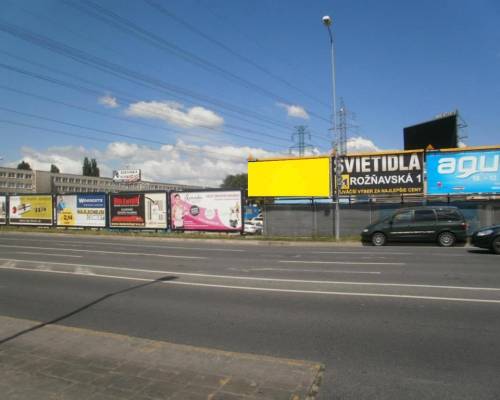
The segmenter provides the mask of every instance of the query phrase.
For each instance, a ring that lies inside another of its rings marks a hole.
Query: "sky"
[[[440,113],[458,110],[466,125],[464,143],[471,146],[500,144],[500,2],[481,0],[364,1],[232,0],[138,0],[134,1],[106,0],[2,0],[0,27],[0,165],[14,166],[23,159],[36,169],[49,169],[55,163],[62,172],[80,173],[84,156],[96,158],[103,176],[109,176],[114,168],[142,168],[144,179],[217,187],[227,174],[246,172],[246,158],[266,158],[288,153],[296,126],[305,125],[310,135],[311,153],[326,154],[331,150],[331,73],[329,36],[320,19],[327,14],[332,17],[335,46],[337,104],[343,103],[351,113],[348,147],[352,152],[403,148],[403,127],[430,120]]]

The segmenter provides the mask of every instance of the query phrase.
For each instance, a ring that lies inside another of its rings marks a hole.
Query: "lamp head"
[[[332,20],[330,16],[326,15],[327,16],[323,16],[322,20],[323,24],[327,27],[331,26],[332,22]]]

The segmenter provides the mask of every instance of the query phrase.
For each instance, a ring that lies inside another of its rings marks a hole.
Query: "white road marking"
[[[357,286],[399,287],[437,289],[491,291],[500,291],[500,288],[484,287],[475,287],[439,285],[410,284],[400,283],[361,282],[345,281],[303,280],[257,277],[207,274],[199,273],[191,273],[175,271],[157,270],[143,269],[123,267],[95,265],[87,264],[79,264],[56,262],[41,262],[44,264],[63,265],[73,267],[79,267],[116,270],[127,271],[152,273],[163,274],[170,274],[184,276],[190,276],[206,278],[234,279],[241,280],[267,281],[274,282],[301,283],[328,284],[336,285]],[[39,261],[29,260],[21,260],[6,258],[0,258],[0,260],[4,260],[8,262],[5,266],[0,266],[0,268],[7,269],[14,269],[18,268],[11,262],[41,263]]]
[[[28,249],[51,250],[57,250],[77,252],[97,253],[102,254],[111,254],[128,255],[149,256],[169,258],[194,259],[207,259],[207,257],[197,256],[166,255],[162,254],[146,253],[119,252],[111,251],[98,250],[78,249],[70,249],[59,247],[38,247],[34,246],[14,245],[1,245],[0,243],[0,247],[17,248]]]
[[[410,255],[414,253],[402,252],[389,252],[383,251],[377,252],[357,251],[313,251],[315,252],[311,252],[311,254],[345,254],[366,255]]]
[[[251,268],[229,268],[228,270],[245,272],[258,271],[275,271],[298,272],[305,272],[328,273],[332,273],[353,274],[382,274],[378,271],[366,271],[332,270],[324,270],[302,269],[276,268],[266,267],[268,268],[255,268],[249,267]]]
[[[125,247],[133,247],[156,248],[171,249],[192,250],[209,251],[232,252],[244,252],[247,250],[241,249],[210,248],[196,247],[177,246],[165,245],[144,245],[129,243],[121,241],[112,242],[90,241],[78,241],[78,242],[62,239],[60,243],[62,244],[76,246],[81,244],[96,245],[115,245]],[[34,239],[22,238],[23,241],[40,241],[44,242],[48,241],[53,242],[53,240],[49,239]],[[13,238],[5,238],[1,237],[0,240],[11,240],[18,241],[21,239]]]
[[[446,301],[461,302],[500,304],[500,300],[481,299],[428,296],[408,295],[382,294],[377,293],[349,292],[323,291],[288,289],[282,289],[251,287],[224,285],[183,282],[173,281],[161,281],[161,283],[168,284],[173,284],[189,286],[205,287],[252,291],[259,291],[283,293],[295,293],[321,295],[348,296],[366,297],[389,298],[420,300]],[[7,269],[47,273],[63,274],[90,277],[86,274],[63,271],[52,271],[29,268],[11,268],[0,267],[0,269]],[[89,276],[92,277],[141,281],[148,281],[153,282],[156,280],[143,278],[135,278],[119,276],[94,274]]]
[[[18,254],[24,254],[41,256],[45,256],[62,257],[78,258],[82,258],[84,256],[78,255],[69,255],[61,254],[45,253],[27,252],[16,251],[15,253]]]
[[[337,264],[350,265],[354,264],[359,265],[394,265],[403,266],[407,263],[399,262],[374,262],[352,261],[317,261],[295,260],[280,260],[277,262],[284,263],[290,263],[313,264]]]

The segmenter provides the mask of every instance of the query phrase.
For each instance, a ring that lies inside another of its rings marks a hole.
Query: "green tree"
[[[248,174],[244,173],[240,174],[230,175],[227,175],[220,186],[221,188],[226,189],[234,189],[247,190],[248,184]]]
[[[17,165],[17,169],[22,170],[31,170],[30,164],[26,162],[23,160]]]
[[[52,173],[60,173],[60,169],[54,164],[51,164],[50,171]]]
[[[91,174],[92,170],[91,169],[91,165],[89,160],[88,157],[85,157],[83,161],[82,171],[82,175],[85,176],[92,176]]]
[[[100,169],[98,168],[96,159],[91,159],[91,176],[98,177],[100,176]]]

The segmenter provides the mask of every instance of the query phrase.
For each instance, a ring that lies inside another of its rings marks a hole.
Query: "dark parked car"
[[[472,235],[471,240],[471,244],[477,247],[489,249],[495,253],[500,255],[500,225],[495,225],[497,226],[492,226],[483,228],[477,231]]]
[[[449,247],[459,242],[465,242],[467,238],[467,224],[463,215],[458,208],[454,207],[422,206],[397,210],[393,215],[380,221],[371,224],[364,229],[361,234],[363,242],[370,242],[376,246],[382,246],[389,242],[437,242],[440,246]]]

